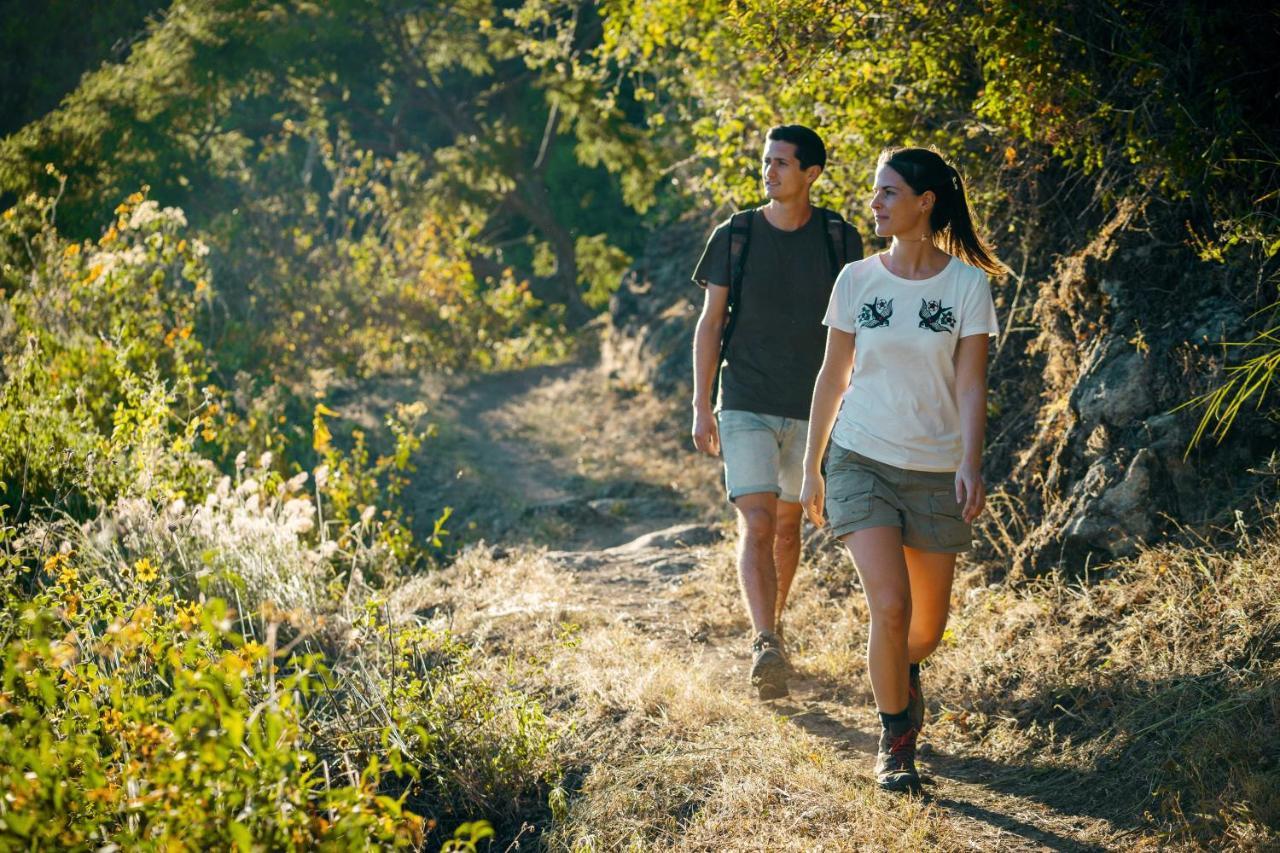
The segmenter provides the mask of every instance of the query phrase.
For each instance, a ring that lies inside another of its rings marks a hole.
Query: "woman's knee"
[[[878,596],[873,600],[869,600],[870,615],[872,622],[879,626],[894,632],[906,632],[910,626],[911,606],[909,594],[897,595],[890,594]]]
[[[913,633],[908,636],[908,651],[910,659],[914,662],[918,662],[924,659],[934,652],[940,644],[942,636],[942,631],[923,636]]]

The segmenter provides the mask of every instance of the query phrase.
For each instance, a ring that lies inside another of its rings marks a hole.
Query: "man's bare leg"
[[[734,502],[739,522],[738,572],[742,592],[755,633],[775,630],[779,580],[775,562],[775,540],[779,504],[775,495],[767,492],[740,496]]]
[[[800,534],[801,530],[802,510],[800,503],[779,500],[776,504],[776,516],[773,553],[777,585],[774,613],[775,619],[775,629],[780,622],[790,589],[796,573],[801,551]]]

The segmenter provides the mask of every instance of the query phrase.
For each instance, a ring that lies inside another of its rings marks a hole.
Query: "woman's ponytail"
[[[885,149],[879,159],[879,165],[887,165],[894,169],[918,195],[931,190],[936,197],[929,221],[932,240],[938,248],[992,275],[1004,275],[1009,269],[997,257],[991,246],[978,235],[973,222],[961,175],[934,150],[921,148]]]

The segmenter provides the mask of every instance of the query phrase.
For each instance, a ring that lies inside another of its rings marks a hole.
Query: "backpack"
[[[740,310],[742,295],[742,285],[750,243],[751,231],[755,209],[750,209],[733,214],[730,219],[730,245],[727,259],[726,278],[729,283],[727,318],[722,336],[719,356],[711,388],[711,398],[714,402],[718,393],[720,373]],[[825,241],[833,279],[848,261],[848,247],[846,222],[837,211],[815,206],[814,213],[823,217]],[[836,249],[837,241],[840,247],[838,254]]]

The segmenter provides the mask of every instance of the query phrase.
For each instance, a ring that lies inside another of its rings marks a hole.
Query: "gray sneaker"
[[[920,792],[920,780],[915,764],[916,742],[918,731],[913,725],[909,725],[897,734],[891,733],[889,729],[882,728],[875,768],[876,780],[881,789],[894,792]]]
[[[789,695],[787,680],[789,666],[780,641],[775,633],[768,631],[760,631],[752,642],[753,660],[751,671],[751,684],[758,689],[759,699],[766,700],[780,698]]]

